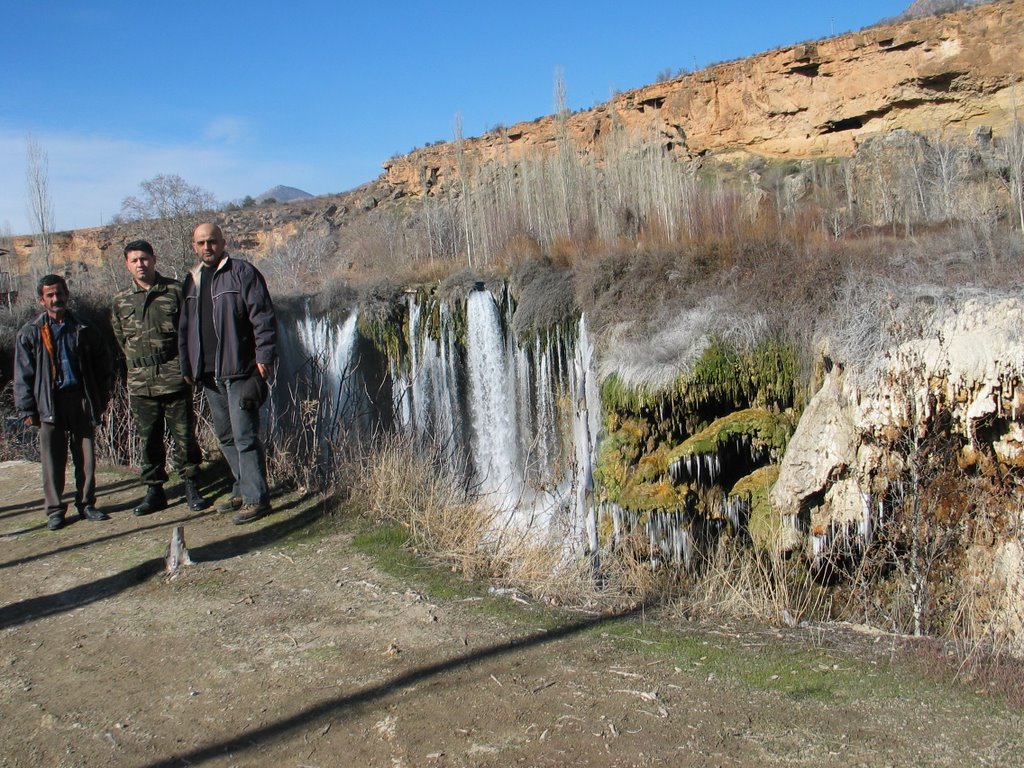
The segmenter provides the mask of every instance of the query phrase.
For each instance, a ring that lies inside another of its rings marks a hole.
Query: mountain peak
[[[255,197],[256,203],[262,203],[272,199],[278,203],[286,202],[313,197],[311,194],[299,189],[289,186],[277,185]]]

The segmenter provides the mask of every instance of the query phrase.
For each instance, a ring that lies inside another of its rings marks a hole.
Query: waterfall
[[[409,380],[404,382],[402,405],[402,424],[409,429],[413,429],[421,444],[438,450],[449,470],[456,471],[463,465],[463,448],[460,443],[461,425],[462,420],[459,408],[459,380],[456,360],[454,332],[448,305],[444,303],[439,306],[440,341],[436,342],[429,335],[422,320],[423,306],[416,296],[410,296],[408,301],[409,319]]]
[[[518,443],[517,413],[514,388],[498,309],[490,292],[477,290],[471,293],[467,303],[467,361],[469,385],[469,402],[472,433],[472,455],[475,468],[475,479],[482,493],[503,499],[499,506],[506,508],[517,499],[522,489],[522,473]]]
[[[356,425],[357,415],[362,410],[359,406],[360,391],[356,384],[353,360],[357,336],[357,313],[353,311],[339,328],[331,319],[313,317],[307,310],[306,315],[297,323],[296,332],[305,363],[310,367],[309,385],[318,391],[308,393],[329,404],[327,408],[320,408],[318,430],[323,436],[336,441],[345,421],[350,425]]]
[[[342,324],[306,312],[282,328],[282,384],[287,380],[293,426],[310,432],[307,442],[317,456],[329,457],[360,417],[368,422],[365,434],[391,424],[413,437],[421,450],[428,451],[502,514],[498,523],[564,543],[566,557],[597,551],[599,543],[593,497],[593,468],[601,423],[594,355],[584,319],[579,320],[578,333],[561,327],[541,331],[519,344],[512,332],[511,302],[499,301],[488,291],[476,290],[466,298],[465,312],[433,297],[411,293],[406,297],[403,324],[407,341],[402,358],[369,357],[360,361],[361,343],[354,311]],[[310,424],[305,404],[318,402],[316,427]],[[383,402],[373,399],[374,392],[387,392]]]

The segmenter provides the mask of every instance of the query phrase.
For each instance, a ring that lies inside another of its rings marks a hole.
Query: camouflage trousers
[[[147,485],[160,485],[169,479],[166,468],[165,426],[171,437],[172,460],[174,467],[183,478],[193,478],[198,475],[202,456],[195,433],[195,420],[191,389],[179,393],[157,396],[131,396],[130,403],[142,445],[141,478]]]

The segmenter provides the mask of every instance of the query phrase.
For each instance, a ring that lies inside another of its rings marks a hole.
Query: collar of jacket
[[[69,327],[74,328],[81,328],[86,324],[82,322],[69,310],[66,310],[65,314],[64,323],[69,324]],[[48,313],[44,311],[36,318],[35,325],[39,328],[48,321]]]
[[[198,262],[190,272],[197,286],[199,285],[200,277],[200,272],[203,266],[204,266],[202,261]],[[225,269],[230,259],[229,253],[225,252],[223,257],[217,267],[215,268],[214,273],[215,274]]]
[[[148,289],[143,287],[133,278],[132,285],[135,294],[136,293],[147,292],[151,290],[158,292],[166,292],[167,288],[167,284],[166,281],[158,271],[155,276],[153,284]]]

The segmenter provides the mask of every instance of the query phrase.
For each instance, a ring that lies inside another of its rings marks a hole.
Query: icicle
[[[858,533],[865,545],[870,545],[873,537],[872,518],[872,500],[870,494],[862,493],[862,516],[858,528]]]

